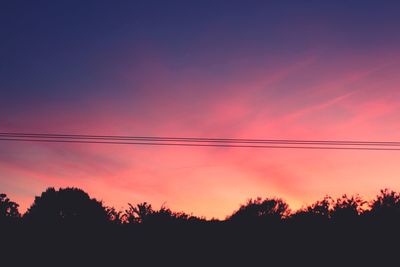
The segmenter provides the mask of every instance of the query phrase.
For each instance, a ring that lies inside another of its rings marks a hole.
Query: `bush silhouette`
[[[56,190],[53,188],[49,188],[44,192],[42,193],[40,197],[36,197],[33,203],[24,216],[26,220],[35,222],[52,223],[73,223],[77,224],[96,223],[102,223],[107,222],[109,216],[106,209],[103,207],[102,203],[95,199],[91,199],[87,193],[80,189],[76,188],[68,188]]]
[[[328,196],[327,196],[322,199],[323,200],[317,201],[311,205],[301,209],[292,215],[292,219],[299,221],[299,220],[307,222],[313,222],[311,221],[317,222],[326,221],[330,219],[331,217],[332,207],[334,203],[332,202],[334,202],[332,198]]]
[[[106,207],[106,211],[108,216],[108,220],[113,223],[116,224],[122,224],[123,222],[123,215],[122,211],[118,211],[113,207]]]
[[[235,213],[228,218],[230,221],[237,222],[246,222],[262,221],[273,222],[279,221],[289,215],[290,211],[287,203],[286,203],[281,199],[276,198],[266,199],[257,198],[255,199],[250,199],[246,204],[241,206]]]
[[[0,194],[0,222],[9,221],[9,220],[16,219],[20,217],[20,214],[18,210],[19,205],[8,198],[6,194]]]
[[[129,209],[125,211],[123,217],[123,221],[130,224],[147,224],[170,223],[182,222],[195,221],[201,221],[201,219],[187,214],[183,212],[174,212],[170,209],[164,206],[163,206],[158,210],[154,210],[151,205],[146,202],[143,202],[134,206],[129,203]]]
[[[187,214],[183,212],[175,212],[168,208],[164,206],[162,206],[159,210],[152,213],[149,217],[148,221],[151,223],[182,223],[191,221],[192,222],[196,221],[200,221],[202,220],[198,218]]]
[[[126,210],[123,216],[126,223],[134,224],[137,223],[143,223],[147,221],[150,216],[154,211],[151,205],[146,202],[145,202],[135,205],[134,207],[132,204],[128,203],[129,208]]]

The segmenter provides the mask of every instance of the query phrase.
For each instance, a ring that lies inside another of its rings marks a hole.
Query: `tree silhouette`
[[[56,253],[56,260],[72,258],[74,262],[80,262],[73,256],[89,255],[89,262],[101,265],[106,257],[110,258],[110,264],[123,265],[144,261],[144,265],[152,261],[154,254],[165,263],[170,262],[171,255],[175,255],[186,264],[195,258],[203,258],[212,263],[236,266],[240,256],[244,264],[263,265],[276,261],[278,265],[283,262],[287,263],[288,254],[297,264],[300,258],[320,263],[338,259],[346,263],[349,256],[355,258],[357,263],[366,258],[358,256],[363,254],[379,255],[381,259],[395,254],[397,246],[392,242],[399,233],[398,226],[400,215],[400,194],[384,189],[370,204],[370,210],[363,211],[364,201],[358,196],[343,196],[335,200],[328,196],[298,211],[291,216],[288,205],[280,198],[251,199],[224,221],[200,219],[182,212],[175,212],[163,205],[158,211],[146,202],[135,205],[129,204],[127,211],[121,212],[112,207],[105,207],[98,201],[80,189],[72,188],[59,189],[49,188],[36,199],[25,215],[23,223],[0,224],[6,231],[2,231],[0,244],[19,253],[41,255],[46,258]],[[18,218],[18,205],[8,199],[5,194],[0,194],[0,218],[9,217]],[[36,222],[47,223],[44,228],[29,227]],[[221,262],[212,261],[216,254],[221,256]],[[68,227],[54,227],[58,223],[67,223]],[[96,223],[107,222],[111,223],[92,228]],[[120,256],[135,252],[133,257]],[[87,224],[91,227],[73,227]],[[31,262],[33,257],[25,257]],[[7,256],[6,250],[0,249]],[[376,217],[377,221],[369,220]],[[396,222],[391,225],[386,222]]]
[[[383,219],[384,220],[391,220],[395,219],[400,220],[400,194],[389,189],[385,189],[380,191],[380,195],[376,196],[378,197],[369,204],[371,209],[368,214],[370,217]]]
[[[131,224],[160,224],[181,222],[196,221],[200,221],[201,219],[187,214],[183,212],[174,212],[170,209],[164,206],[163,206],[158,210],[154,210],[151,205],[146,202],[143,202],[134,206],[128,202],[129,209],[124,212],[123,218],[123,222]]]
[[[327,196],[322,199],[323,200],[317,201],[313,204],[305,208],[301,209],[292,215],[292,218],[296,220],[301,220],[306,221],[308,222],[313,221],[317,222],[326,221],[331,218],[332,207],[334,202],[332,198],[328,196]]]
[[[362,200],[358,195],[349,197],[345,194],[339,198],[335,200],[328,196],[321,200],[316,202],[313,204],[296,212],[296,213],[291,216],[295,220],[301,220],[309,222],[313,221],[316,222],[320,222],[329,220],[342,221],[352,221],[360,215],[363,211],[362,206],[367,202]]]
[[[337,199],[333,207],[331,214],[331,218],[337,221],[349,221],[347,222],[353,221],[363,212],[362,207],[366,202],[360,197],[358,195],[349,197],[345,193],[342,197]]]
[[[80,189],[76,188],[68,188],[56,190],[53,188],[49,188],[44,192],[42,193],[40,197],[36,197],[34,202],[27,212],[24,216],[25,219],[31,221],[50,223],[78,223],[82,224],[89,223],[103,223],[107,221],[109,217],[107,211],[100,202],[95,199],[91,199],[87,193]]]
[[[234,214],[229,217],[229,221],[242,222],[267,221],[279,221],[285,217],[289,215],[290,211],[289,212],[288,204],[281,199],[275,198],[269,198],[265,199],[257,198],[255,199],[250,199],[246,204],[241,206]]]
[[[129,208],[124,212],[123,218],[124,222],[132,224],[145,222],[154,211],[151,205],[146,202],[142,202],[144,203],[140,203],[135,206],[131,205],[133,204],[128,203]]]
[[[114,207],[106,207],[106,211],[108,216],[108,220],[113,223],[118,224],[122,224],[123,220],[123,213],[121,211],[117,211]]]
[[[15,219],[20,217],[20,214],[18,210],[19,205],[8,198],[6,194],[0,194],[0,222],[7,221],[5,220]]]
[[[168,208],[164,206],[162,206],[158,211],[154,211],[148,218],[149,223],[174,223],[194,221],[200,221],[200,219],[196,217],[187,214],[183,212],[175,212]]]

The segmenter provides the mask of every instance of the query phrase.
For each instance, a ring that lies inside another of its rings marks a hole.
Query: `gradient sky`
[[[327,139],[400,141],[400,1],[215,1],[16,1],[0,2],[0,132],[40,132],[73,134],[288,139]],[[19,203],[23,212],[38,194],[50,186],[77,186],[118,209],[126,207],[128,203],[147,201],[158,207],[164,203],[172,209],[210,217],[224,218],[250,197],[282,197],[295,209],[328,195],[335,196],[358,193],[367,198],[373,197],[382,188],[400,189],[400,152],[289,150],[134,146],[0,142],[0,190]]]

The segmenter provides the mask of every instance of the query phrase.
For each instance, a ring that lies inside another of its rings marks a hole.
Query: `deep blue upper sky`
[[[245,53],[252,61],[266,54],[275,54],[292,56],[314,48],[366,50],[380,48],[395,47],[399,45],[400,1],[279,1],[3,1],[0,5],[0,82],[2,105],[25,100],[42,101],[52,97],[75,100],[83,96],[93,90],[92,83],[116,83],[107,79],[103,74],[109,72],[109,63],[135,65],[143,49],[153,50],[174,68],[184,68],[194,64],[206,69],[232,59],[236,53]],[[130,49],[129,59],[124,61],[127,49]]]

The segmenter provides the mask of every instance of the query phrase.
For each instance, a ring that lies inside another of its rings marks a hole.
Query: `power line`
[[[122,136],[100,135],[83,135],[69,134],[29,133],[6,133],[0,133],[0,137],[21,138],[25,137],[36,138],[66,139],[78,139],[89,140],[93,139],[100,140],[108,140],[123,141],[127,140],[144,141],[176,142],[199,142],[222,143],[249,143],[264,144],[262,143],[271,144],[296,144],[319,145],[321,144],[326,145],[345,145],[368,146],[400,146],[400,142],[388,141],[364,141],[334,140],[309,140],[287,139],[253,139],[231,138],[210,138],[188,137],[167,137],[145,136]]]
[[[0,141],[44,142],[53,143],[69,143],[92,144],[107,144],[130,145],[170,146],[205,147],[245,148],[268,148],[291,149],[318,149],[343,150],[400,151],[400,142],[374,142],[368,141],[310,140],[290,140],[268,139],[250,139],[228,138],[203,138],[181,137],[160,137],[138,136],[110,136],[88,135],[52,134],[45,133],[41,134],[35,133],[0,133]]]
[[[318,146],[288,146],[270,145],[272,146],[264,145],[241,145],[219,144],[203,144],[181,143],[173,143],[151,142],[122,142],[118,141],[114,142],[110,141],[84,141],[76,140],[38,139],[18,139],[4,138],[0,138],[0,141],[13,141],[36,142],[49,142],[72,143],[95,144],[109,144],[132,145],[141,145],[180,146],[210,147],[216,147],[249,148],[271,148],[304,149],[316,149],[349,150],[367,150],[400,151],[400,148],[389,148],[367,147],[352,147]]]

